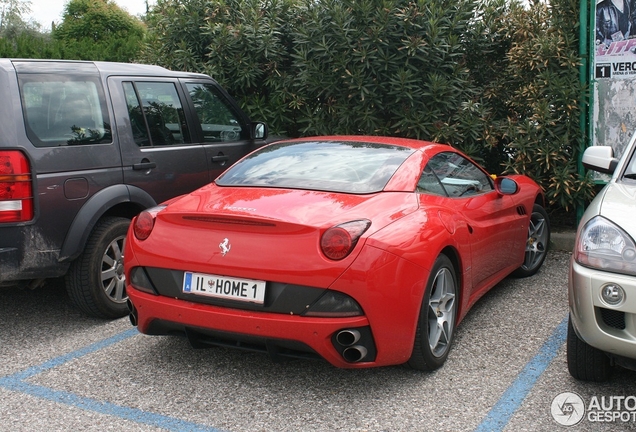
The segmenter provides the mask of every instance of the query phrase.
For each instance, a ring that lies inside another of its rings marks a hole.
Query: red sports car
[[[550,235],[543,194],[539,186],[526,176],[493,177],[452,146],[415,140],[365,136],[333,136],[281,141],[259,149],[235,164],[211,184],[140,214],[131,225],[125,248],[126,282],[132,321],[142,333],[153,335],[185,334],[194,347],[221,346],[268,351],[275,359],[282,356],[323,358],[337,367],[356,368],[407,363],[416,369],[431,370],[442,366],[448,355],[457,325],[476,301],[502,279],[514,272],[523,277],[536,273],[545,259]]]

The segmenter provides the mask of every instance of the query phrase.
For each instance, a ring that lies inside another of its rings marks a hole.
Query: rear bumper
[[[579,338],[589,345],[614,356],[636,359],[636,277],[617,274],[584,267],[578,264],[572,259],[570,264],[569,283],[569,297],[570,313],[572,324]],[[601,289],[605,284],[611,282],[619,285],[626,291],[626,299],[621,305],[613,307],[604,303],[600,295]]]
[[[365,316],[345,318],[321,318],[249,311],[196,303],[162,296],[157,296],[139,291],[129,285],[126,290],[135,309],[137,325],[140,332],[146,334],[172,334],[176,332],[193,332],[211,336],[226,335],[228,340],[232,338],[245,343],[251,341],[264,344],[270,341],[278,346],[287,346],[302,351],[304,346],[308,354],[315,353],[336,367],[347,368],[360,368],[384,365],[379,361],[353,363],[345,361],[340,352],[334,347],[333,338],[338,331],[345,329],[368,327],[370,323]]]
[[[0,227],[0,285],[9,285],[15,282],[34,279],[41,279],[61,276],[65,274],[70,264],[58,262],[59,254],[59,248],[45,246],[44,241],[33,226],[26,227]]]
[[[364,315],[344,318],[302,316],[295,312],[281,313],[236,308],[226,305],[201,303],[168,295],[156,295],[137,290],[130,285],[132,269],[141,264],[131,246],[134,242],[126,243],[127,293],[136,310],[139,331],[148,334],[170,334],[170,330],[184,331],[188,329],[229,333],[243,339],[259,338],[263,340],[273,339],[302,344],[336,367],[359,368],[403,364],[411,357],[424,289],[429,272],[409,261],[375,247],[365,247],[353,264],[329,286],[321,289],[329,289],[351,296],[361,307]],[[334,337],[342,329],[367,328],[375,353],[373,361],[362,360],[358,362],[345,361],[342,347],[334,343]],[[317,287],[314,274],[309,270],[293,275],[287,275],[290,283],[305,284]],[[211,266],[208,273],[221,272]],[[263,276],[255,279],[269,279],[263,271]],[[227,276],[242,277],[238,272]],[[177,268],[182,263],[171,261]]]

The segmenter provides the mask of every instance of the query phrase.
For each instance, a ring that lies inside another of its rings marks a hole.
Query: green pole
[[[585,175],[585,171],[581,160],[583,151],[589,144],[589,136],[586,132],[588,123],[589,103],[588,96],[591,94],[588,88],[589,78],[589,64],[590,54],[588,51],[589,25],[588,13],[590,4],[593,0],[580,0],[579,53],[581,61],[579,69],[579,78],[582,85],[582,92],[580,104],[581,108],[580,113],[580,120],[581,146],[578,157],[577,164],[578,171],[580,175]],[[577,222],[581,220],[584,210],[584,205],[578,205],[576,210],[577,214]]]

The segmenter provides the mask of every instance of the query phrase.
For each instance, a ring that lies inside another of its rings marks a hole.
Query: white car
[[[630,141],[621,160],[614,158],[612,147],[596,146],[587,148],[583,156],[583,164],[586,168],[607,174],[613,177],[587,208],[579,225],[569,271],[569,303],[570,315],[567,342],[567,357],[569,373],[576,379],[591,381],[603,381],[608,378],[615,364],[636,371],[636,244],[634,240],[636,236],[636,133]]]

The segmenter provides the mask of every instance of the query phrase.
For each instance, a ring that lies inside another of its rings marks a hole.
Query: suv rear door
[[[120,145],[124,178],[125,183],[139,187],[152,196],[157,203],[191,191],[209,182],[208,166],[204,148],[193,139],[191,134],[192,122],[185,96],[178,79],[145,77],[136,78],[128,77],[109,77],[108,84],[114,109]]]
[[[211,80],[199,79],[180,79],[183,85],[192,106],[195,119],[194,134],[198,142],[202,144],[205,149],[210,171],[210,182],[217,177],[226,169],[255,148],[251,133],[251,124],[249,119],[239,108],[230,96],[217,84]]]
[[[190,192],[210,182],[233,163],[252,149],[250,122],[226,93],[214,81],[196,78],[189,79],[136,77],[109,77],[108,84],[116,114],[116,120],[120,142],[125,183],[137,186],[149,193],[158,203],[175,196]]]

